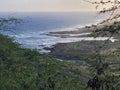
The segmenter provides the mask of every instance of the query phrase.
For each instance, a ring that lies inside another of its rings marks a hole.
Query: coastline
[[[91,34],[93,30],[95,30],[96,27],[91,26],[87,27],[87,26],[83,28],[78,28],[77,30],[67,31],[50,32],[46,35],[52,36],[59,37],[64,39],[71,38],[71,40],[76,38],[77,39],[70,42],[63,42],[57,43],[51,47],[46,47],[43,49],[48,50],[51,52],[45,53],[45,54],[52,57],[56,58],[61,61],[74,62],[79,62],[83,64],[91,63],[88,60],[89,56],[91,56],[95,54],[96,53],[95,50],[97,45],[98,47],[104,45],[105,41],[109,38],[109,35],[108,35],[105,37],[92,38],[92,35]],[[108,42],[108,44],[104,46],[105,47],[100,50],[101,54],[102,53],[108,52],[112,50],[116,50],[116,48],[118,48],[120,43],[119,42],[120,36],[118,35],[114,35],[113,38],[112,36]],[[104,28],[104,25],[99,25],[101,26],[97,26],[97,28]],[[83,38],[83,41],[82,39],[78,40],[80,39],[78,38]],[[87,39],[86,37],[87,37],[88,37]],[[86,39],[85,41],[85,37]],[[90,40],[87,40],[88,39]]]

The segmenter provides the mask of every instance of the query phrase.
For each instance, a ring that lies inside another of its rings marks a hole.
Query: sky
[[[95,10],[95,6],[94,6],[91,4],[82,0],[0,0],[0,12],[72,12],[76,11],[74,12],[79,11],[93,11]]]

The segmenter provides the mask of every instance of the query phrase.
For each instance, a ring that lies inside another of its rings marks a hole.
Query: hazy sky
[[[82,0],[0,0],[0,10],[1,12],[6,11],[19,12],[23,12],[28,11],[28,12],[32,11],[30,12],[34,11],[36,12],[40,11],[44,12],[45,11],[51,12],[58,11],[58,12],[60,11],[64,12],[62,11],[93,11],[95,7],[89,3],[85,2]]]

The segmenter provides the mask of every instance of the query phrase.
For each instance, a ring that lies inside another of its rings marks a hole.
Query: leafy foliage
[[[100,90],[100,89],[105,90],[119,90],[120,88],[120,74],[119,70],[120,66],[120,59],[119,54],[120,56],[119,48],[116,48],[116,50],[111,52],[108,52],[111,54],[105,53],[107,54],[101,54],[100,51],[104,46],[108,44],[109,39],[113,36],[118,35],[120,35],[120,16],[119,12],[120,6],[120,1],[118,0],[102,0],[96,1],[98,0],[90,1],[86,1],[95,5],[97,10],[100,6],[101,9],[101,7],[103,8],[99,11],[100,15],[102,13],[111,13],[109,17],[105,20],[98,24],[98,25],[102,24],[104,26],[100,26],[103,28],[99,28],[95,25],[94,27],[95,29],[93,32],[93,36],[95,37],[102,36],[106,36],[110,38],[104,42],[103,46],[101,46],[97,47],[96,54],[94,58],[93,57],[94,62],[91,67],[93,68],[91,69],[93,77],[88,82],[88,86],[93,89]]]
[[[12,17],[8,18],[0,18],[0,30],[4,30],[11,31],[11,33],[14,28],[14,25],[15,27],[17,23],[18,24],[22,22],[22,19],[14,18],[15,17]]]
[[[90,3],[91,3],[96,6],[96,9],[99,9],[101,10],[98,10],[99,14],[106,13],[110,13],[110,17],[107,18],[109,19],[107,19],[100,23],[102,23],[112,21],[118,19],[120,19],[120,13],[119,15],[120,11],[119,13],[120,7],[120,1],[118,0],[90,0],[92,1],[88,0],[83,0],[86,1]],[[100,7],[101,8],[99,8],[99,7]]]
[[[0,76],[0,89],[3,90],[10,90],[8,89],[15,90],[53,90],[54,87],[54,90],[84,90],[85,86],[85,83],[88,77],[88,72],[84,70],[86,69],[80,67],[79,64],[63,62],[61,62],[55,59],[42,55],[36,50],[32,50],[24,48],[21,48],[19,44],[14,42],[6,36],[0,35]],[[50,86],[52,85],[53,87]]]

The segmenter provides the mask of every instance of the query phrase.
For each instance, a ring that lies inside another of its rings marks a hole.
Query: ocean
[[[66,39],[64,38],[52,36],[48,36],[46,33],[54,31],[66,31],[75,30],[76,28],[80,28],[85,26],[88,25],[95,24],[101,21],[107,17],[107,15],[99,15],[95,13],[97,12],[41,12],[33,13],[30,12],[26,13],[0,13],[0,17],[14,17],[22,19],[24,21],[21,23],[16,25],[13,30],[15,33],[8,31],[0,31],[0,32],[9,36],[15,39],[15,41],[21,43],[23,47],[35,49],[36,48],[40,50],[40,52],[48,52],[42,48],[46,47],[51,47],[57,43],[73,42],[73,40],[66,38]]]

